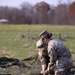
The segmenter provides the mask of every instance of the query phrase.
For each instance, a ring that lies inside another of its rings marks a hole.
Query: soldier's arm
[[[47,63],[44,53],[41,51],[38,52],[39,59],[41,63],[42,71],[45,71],[47,68]]]
[[[54,65],[57,59],[57,55],[55,51],[55,47],[54,43],[50,43],[48,47],[48,54],[50,58],[50,63],[48,65],[48,69],[52,67],[54,67]]]

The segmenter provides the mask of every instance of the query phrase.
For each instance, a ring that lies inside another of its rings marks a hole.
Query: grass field
[[[64,26],[66,25],[62,26],[57,26],[41,25],[0,25],[0,56],[5,55],[12,57],[17,57],[15,58],[23,59],[30,56],[37,54],[36,46],[36,42],[39,38],[38,37],[39,33],[44,30],[48,30],[48,31],[53,33],[53,37],[54,37],[58,38],[58,34],[60,33],[63,40],[63,41],[68,48],[69,48],[72,53],[73,59],[75,59],[75,26]],[[70,38],[64,38],[67,34],[69,37]]]

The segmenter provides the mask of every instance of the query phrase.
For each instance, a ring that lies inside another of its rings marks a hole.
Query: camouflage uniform
[[[49,60],[48,53],[46,49],[48,48],[45,48],[45,51],[43,47],[45,47],[45,45],[43,45],[43,43],[41,39],[40,40],[39,39],[37,43],[38,53],[38,57],[41,63],[42,67],[42,71],[46,70],[48,66]],[[44,65],[44,66],[43,67],[43,65]]]
[[[38,53],[40,62],[41,62],[42,70],[43,71],[45,71],[47,69],[49,61],[49,59],[48,55],[44,52],[39,51]]]
[[[58,39],[52,39],[54,38],[50,39],[49,43],[48,44],[48,54],[50,58],[50,63],[49,61],[48,68],[49,68],[53,66],[54,66],[54,63],[56,67],[55,70],[55,75],[66,75],[66,71],[68,71],[72,66],[73,61],[71,55],[70,50],[69,52],[68,48],[66,48],[62,41]]]
[[[52,40],[51,38],[48,44],[48,48],[46,53],[42,51],[44,50],[40,47],[42,46],[41,44],[43,43],[39,44],[40,48],[39,46],[39,53],[38,51],[39,58],[41,62],[42,63],[48,64],[46,66],[46,69],[49,69],[50,67],[54,67],[55,64],[55,75],[66,75],[67,72],[72,66],[73,61],[71,55],[70,50],[69,52],[68,48],[66,48],[64,44],[63,44],[61,40],[55,39],[52,38]],[[37,47],[38,47],[38,46],[37,45]],[[43,47],[44,47],[45,46],[43,46]],[[41,49],[42,49],[42,50],[41,51]],[[49,61],[50,61],[50,62],[49,63]]]

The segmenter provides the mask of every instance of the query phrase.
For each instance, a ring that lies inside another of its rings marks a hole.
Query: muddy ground
[[[0,75],[40,75],[41,67],[40,62],[38,60],[34,61],[35,60],[29,60],[29,59],[25,61],[26,60],[22,61],[21,61],[17,59],[10,59],[3,57],[4,58],[0,59]]]
[[[9,58],[5,58],[3,57],[0,61],[0,75],[39,75],[40,74],[41,66],[39,60],[38,62],[36,61],[34,62],[33,60],[27,61],[21,61],[17,59],[15,62],[15,59],[11,61],[9,60],[7,59]]]
[[[0,68],[0,75],[18,75],[16,74],[21,75],[39,75],[40,71],[39,67],[41,67],[36,64],[34,65],[33,65],[30,67],[24,67],[12,66],[5,68]]]

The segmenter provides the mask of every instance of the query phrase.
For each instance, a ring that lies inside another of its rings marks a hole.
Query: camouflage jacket
[[[47,52],[44,52],[39,50],[38,54],[39,58],[39,59],[41,62],[42,63],[48,63],[49,61],[49,57]]]
[[[49,67],[53,66],[54,64],[58,65],[62,67],[67,66],[71,63],[73,62],[72,59],[71,54],[69,50],[63,43],[61,40],[52,38],[49,42],[48,45],[48,54],[50,58],[50,62],[48,66]]]
[[[46,70],[48,68],[49,58],[47,52],[46,52],[39,50],[38,54],[40,62],[41,62],[42,71]]]

